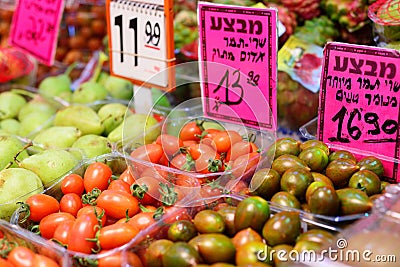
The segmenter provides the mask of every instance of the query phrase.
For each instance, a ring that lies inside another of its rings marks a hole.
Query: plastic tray
[[[128,245],[127,251],[131,251],[136,253],[139,255],[143,255],[144,251],[153,241],[161,239],[167,239],[167,232],[170,225],[177,220],[189,220],[195,216],[199,211],[207,209],[213,209],[219,205],[237,206],[239,202],[243,200],[245,197],[237,195],[228,194],[214,197],[200,199],[188,202],[187,208],[178,208],[174,211],[169,213],[169,216],[166,215],[155,224],[146,229],[146,231],[142,233],[138,239]],[[340,228],[328,225],[323,222],[315,220],[311,220],[300,215],[301,225],[301,232],[305,232],[312,229],[321,229],[330,232],[335,235],[339,233],[343,230]],[[271,217],[282,210],[270,206]],[[284,265],[288,267],[293,265]]]
[[[47,242],[44,240],[39,239],[37,235],[16,225],[9,224],[9,223],[3,220],[0,220],[0,231],[4,236],[5,240],[6,240],[14,245],[26,247],[30,249],[34,252],[51,258],[62,266],[64,261],[62,252],[58,250],[56,246],[51,242]]]
[[[64,177],[72,173],[83,175],[88,165],[94,162],[102,162],[107,164],[112,170],[114,175],[119,175],[128,167],[126,157],[118,153],[111,153],[83,161],[80,165],[75,168],[62,177],[50,187],[43,191],[43,193],[48,194],[60,200],[63,194],[62,194],[60,186]],[[143,231],[127,244],[108,251],[103,254],[91,254],[79,253],[67,250],[61,246],[55,245],[56,249],[60,251],[64,256],[64,266],[87,266],[88,262],[94,262],[103,257],[111,256],[115,253],[124,253],[124,252],[128,246],[132,246],[145,238],[146,231]],[[10,223],[19,227],[26,229],[33,223],[28,220],[24,223],[20,223],[20,219],[24,217],[25,213],[18,210],[16,210],[11,218]],[[36,236],[39,242],[47,242],[47,240],[39,236]],[[181,200],[185,203],[188,202],[189,196]],[[175,206],[179,206],[178,202]]]
[[[238,166],[230,170],[206,174],[185,171],[173,168],[136,159],[129,157],[131,161],[131,165],[136,175],[140,177],[140,170],[149,167],[159,172],[167,173],[167,176],[170,181],[176,181],[180,175],[185,175],[191,180],[196,180],[201,183],[205,181],[214,181],[217,179],[220,186],[225,187],[229,190],[240,180],[245,180],[251,178],[252,174],[259,168],[270,166],[270,161],[266,155],[266,149],[275,142],[275,132],[270,132],[253,129],[237,124],[225,122],[218,123],[225,129],[230,130],[235,130],[241,135],[245,137],[253,137],[255,143],[260,150],[260,156],[261,158],[259,163],[244,173],[240,173],[240,169],[244,166]],[[178,136],[181,128],[186,122],[194,120],[203,120],[213,122],[215,123],[215,121],[208,119],[203,116],[190,117],[168,118],[153,127],[161,129],[161,133],[166,133],[171,135]],[[138,144],[143,144],[144,136],[145,134],[129,140],[123,140],[122,145],[116,149],[123,154],[129,156],[138,146]],[[255,160],[257,157],[249,158],[249,162]],[[148,131],[150,132],[155,129],[151,127]]]

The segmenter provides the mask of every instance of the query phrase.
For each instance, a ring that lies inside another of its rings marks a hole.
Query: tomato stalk
[[[222,166],[222,161],[217,159],[209,159],[208,162],[209,162],[208,167],[208,171],[212,173],[215,172],[219,172],[217,171],[221,170]]]
[[[15,247],[19,245],[15,242],[11,242],[7,239],[6,238],[2,238],[0,241],[0,248],[1,246],[0,252],[0,256],[3,258],[7,258],[9,252]]]
[[[177,192],[175,192],[173,184],[168,185],[163,183],[159,183],[160,187],[159,191],[161,195],[161,201],[164,205],[169,206],[171,206],[177,202],[178,196]]]
[[[20,223],[25,223],[28,219],[30,216],[30,208],[29,204],[22,202],[18,202],[15,204],[20,204],[20,208],[19,208],[18,212],[20,215],[24,213],[25,214],[24,217],[19,220]]]
[[[145,195],[148,191],[148,186],[146,185],[132,184],[131,187],[131,191],[134,197],[135,196],[139,198],[139,199],[143,199]]]
[[[82,195],[82,204],[88,204],[95,207],[97,199],[100,194],[101,194],[101,190],[97,188],[93,188],[92,191],[91,191],[87,193]]]
[[[87,258],[83,258],[76,256],[74,256],[74,260],[75,264],[74,266],[80,266],[93,267],[97,267],[98,265],[98,260]]]

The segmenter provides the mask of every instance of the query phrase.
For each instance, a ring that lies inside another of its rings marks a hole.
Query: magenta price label
[[[34,56],[46,65],[51,65],[54,63],[54,59],[61,17],[64,6],[64,0],[19,0],[13,17],[11,28],[10,44],[26,51]]]
[[[277,65],[277,14],[275,9],[257,8],[251,8],[201,3],[198,7],[199,15],[200,53],[201,69],[200,74],[202,87],[203,107],[205,116],[225,121],[241,123],[249,127],[276,130],[276,99]]]
[[[381,158],[384,164],[384,177],[390,181],[399,181],[398,166],[400,139],[399,123],[400,119],[400,78],[398,74],[400,70],[400,53],[395,50],[357,45],[351,45],[339,43],[330,43],[325,46],[323,72],[321,80],[319,121],[318,130],[318,139],[336,147],[351,150],[356,154],[371,155]]]

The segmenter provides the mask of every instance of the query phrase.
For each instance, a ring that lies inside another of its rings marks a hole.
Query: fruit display
[[[154,142],[144,145],[137,145],[138,141],[134,139],[122,146],[122,153],[129,155],[132,160],[131,165],[137,177],[147,175],[148,169],[152,169],[154,175],[160,176],[180,186],[187,187],[214,187],[218,189],[230,191],[239,181],[249,179],[255,171],[266,163],[265,151],[272,143],[273,137],[267,133],[229,123],[220,123],[204,118],[197,118],[183,117],[178,119],[171,119],[161,123],[161,131]],[[198,193],[198,197],[202,196],[202,189]]]
[[[187,197],[186,193],[173,185],[150,175],[139,178],[135,177],[131,169],[122,155],[114,154],[107,154],[84,162],[62,178],[56,183],[41,194],[34,194],[20,204],[20,208],[14,213],[11,222],[37,233],[44,239],[53,241],[68,255],[69,267],[72,263],[76,266],[85,266],[86,258],[82,255],[90,256],[98,262],[99,266],[108,266],[99,263],[107,260],[107,251],[113,251],[113,255],[120,252],[119,248],[129,243],[136,243],[135,239],[140,239],[143,231],[159,219],[169,215],[179,203]]]
[[[261,169],[254,173],[249,186],[249,194],[261,196],[272,204],[301,210],[318,215],[317,219],[326,216],[332,220],[341,216],[362,215],[370,212],[373,205],[373,201],[383,193],[388,183],[382,180],[383,168],[382,162],[378,158],[371,156],[366,156],[357,160],[352,152],[345,150],[332,150],[323,142],[316,140],[301,142],[292,138],[281,138],[268,150],[268,154],[273,160],[270,167]]]
[[[152,235],[148,235],[147,239],[143,241],[142,245],[132,249],[140,256],[143,266],[161,266],[165,267],[174,266],[281,266],[286,259],[286,264],[290,263],[289,254],[300,255],[303,250],[317,250],[325,244],[329,244],[333,240],[335,232],[322,227],[316,227],[311,224],[306,224],[297,212],[286,211],[274,212],[269,209],[268,202],[259,197],[249,197],[242,200],[238,203],[236,197],[228,198],[205,205],[193,204],[194,208],[186,209],[186,217],[176,221],[167,221],[167,217],[152,226]],[[278,259],[276,252],[284,250],[280,255],[287,255]]]

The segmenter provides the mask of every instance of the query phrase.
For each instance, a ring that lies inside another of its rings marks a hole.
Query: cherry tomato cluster
[[[162,182],[154,177],[148,176],[137,179],[133,176],[132,171],[129,167],[118,176],[113,174],[112,169],[106,164],[102,162],[92,162],[86,169],[83,176],[76,174],[68,174],[62,181],[60,185],[62,195],[59,200],[48,194],[36,194],[27,199],[20,209],[21,213],[25,213],[25,217],[19,220],[21,224],[28,220],[34,224],[29,228],[33,231],[37,232],[43,237],[59,244],[71,251],[89,254],[105,252],[128,243],[137,236],[139,232],[151,226],[166,213],[173,212],[173,206],[180,197],[173,186]],[[98,266],[121,266],[117,264],[113,265],[109,262],[116,262],[121,258],[114,255],[99,259]],[[135,255],[129,255],[130,260],[134,261]],[[181,218],[177,212],[176,219]]]
[[[217,174],[213,176],[212,174],[231,170],[234,178],[238,178],[259,163],[261,154],[259,149],[252,138],[246,137],[242,137],[236,130],[223,130],[215,128],[209,128],[205,129],[203,126],[204,120],[197,120],[186,123],[181,129],[178,136],[170,135],[163,132],[153,143],[140,146],[131,152],[130,156],[135,159],[150,162],[157,170],[157,165],[189,172],[195,172],[196,174],[205,175],[208,179],[197,179],[197,181],[186,181],[191,180],[186,175],[184,180],[180,179],[175,179],[179,185],[182,183],[186,185],[198,185],[217,178]],[[139,176],[143,176],[143,172],[147,169],[141,163],[133,162]]]
[[[55,260],[50,257],[34,251],[27,247],[18,245],[16,242],[9,241],[7,237],[0,230],[0,266],[5,267],[44,267],[42,266],[51,267],[61,267]]]

